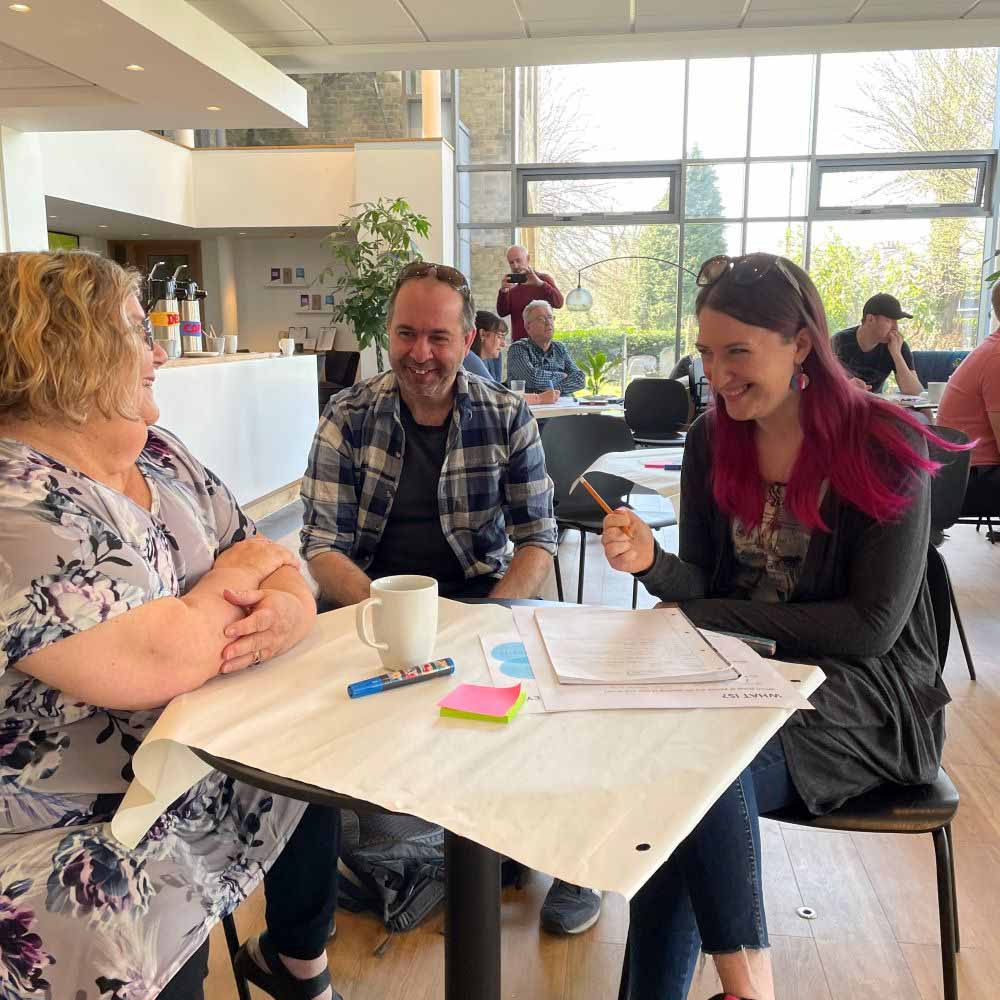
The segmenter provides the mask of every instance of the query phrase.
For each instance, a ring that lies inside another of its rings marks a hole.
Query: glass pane
[[[976,204],[979,169],[945,167],[920,170],[862,170],[822,172],[819,203],[819,208],[846,207],[882,207],[912,205],[936,205],[940,204],[963,205]]]
[[[226,129],[226,146],[335,144],[348,142],[360,138],[403,138],[409,135],[408,99],[403,91],[403,75],[401,71],[370,73],[322,73],[291,75],[291,79],[300,84],[307,92],[309,126],[305,128],[251,129]]]
[[[683,105],[676,95],[683,94],[684,66],[681,60],[665,62],[638,62],[568,66],[546,66],[522,69],[520,162],[610,162],[678,159],[682,151]]]
[[[821,60],[817,150],[821,154],[882,151],[939,151],[991,148],[995,99],[996,49],[979,48],[822,55]]]
[[[748,217],[776,217],[802,215],[807,214],[809,164],[803,161],[791,162],[772,162],[751,164],[750,170]]]
[[[462,271],[469,277],[476,308],[495,311],[497,296],[503,275],[508,271],[506,252],[512,242],[510,228],[476,229],[460,231],[459,245],[460,257],[464,264]],[[468,241],[467,249],[462,247],[463,239]]]
[[[699,223],[686,225],[684,241],[684,266],[696,275],[703,261],[720,253],[735,256],[742,254],[742,225],[730,223]],[[681,306],[681,356],[692,353],[697,333],[697,323],[694,313],[694,305],[698,290],[693,275],[685,273],[683,277],[683,292]]]
[[[689,74],[687,154],[692,159],[746,156],[747,136],[750,60],[746,58],[691,60]]]
[[[678,225],[662,225],[589,227],[540,227],[521,230],[522,241],[565,293],[577,286],[578,268],[612,257],[642,256],[660,258],[663,262],[633,259],[611,260],[589,268],[580,275],[580,282],[593,296],[593,307],[587,312],[556,311],[556,335],[579,364],[588,353],[600,350],[616,362],[604,391],[619,391],[623,385],[623,374],[654,369],[668,375],[674,363],[677,285]]]
[[[477,163],[495,163],[512,162],[512,132],[509,112],[513,73],[510,68],[462,69],[458,71],[459,85],[459,129],[461,136],[459,142],[460,162]]]
[[[476,172],[463,172],[459,175],[468,179],[470,206],[470,222],[511,222],[511,175],[509,171]]]
[[[709,217],[740,217],[743,213],[745,170],[744,164],[708,164],[688,167],[685,194],[685,214],[686,218]]]
[[[811,55],[759,57],[754,62],[754,75],[751,156],[772,156],[806,154],[810,150],[813,101],[813,74],[815,57]]]
[[[965,349],[975,346],[985,219],[946,218],[923,220],[883,220],[813,223],[810,273],[823,298],[831,332],[860,323],[863,303],[876,292],[889,292],[899,299],[905,311],[913,313],[913,320],[900,320],[900,330],[911,349]]]
[[[619,213],[669,211],[671,176],[654,177],[559,178],[548,180],[529,180],[527,184],[527,210],[529,214]]]
[[[805,223],[801,222],[752,222],[747,224],[746,247],[748,253],[763,252],[781,255],[802,266],[804,258]]]

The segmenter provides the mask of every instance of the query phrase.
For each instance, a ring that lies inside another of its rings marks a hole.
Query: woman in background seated
[[[215,677],[267,661],[294,646],[313,628],[316,604],[291,552],[260,537],[226,488],[172,435],[158,427],[153,382],[165,358],[137,299],[138,277],[92,253],[0,254],[0,728],[0,903],[5,931],[0,954],[0,995],[9,1000],[46,996],[58,1000],[201,999],[210,928],[266,880],[268,932],[246,946],[239,959],[255,983],[280,1000],[333,999],[324,948],[333,916],[339,814],[273,796],[213,772],[174,803],[132,852],[115,840],[108,825],[132,777],[131,757],[167,702]]]
[[[502,385],[502,361],[501,354],[506,342],[507,328],[506,322],[495,314],[485,310],[479,310],[476,315],[476,333],[466,357],[464,367],[476,374],[482,375],[480,364],[495,382]],[[541,393],[524,393],[524,399],[530,405],[544,404],[557,402],[560,396],[559,390],[550,389]],[[478,359],[470,363],[470,358]]]
[[[939,676],[934,623],[926,579],[930,502],[928,439],[941,443],[906,411],[850,384],[832,352],[822,302],[806,273],[786,259],[756,254],[739,258],[717,257],[705,262],[698,278],[698,348],[717,403],[689,432],[683,461],[679,556],[663,552],[642,520],[624,509],[606,517],[602,541],[613,567],[635,574],[653,595],[679,604],[697,626],[765,636],[776,640],[780,656],[818,661],[827,678],[811,699],[816,710],[794,714],[632,901],[628,974],[630,1000],[677,1000],[687,996],[699,949],[712,954],[727,997],[774,1000],[762,888],[758,815],[795,803],[818,815],[881,783],[918,784],[934,781],[940,764],[947,693]]]

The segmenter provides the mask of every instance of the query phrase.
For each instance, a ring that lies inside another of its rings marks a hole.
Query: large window
[[[695,333],[693,272],[709,255],[763,250],[782,254],[808,268],[826,303],[831,331],[858,322],[862,302],[876,291],[892,292],[915,317],[900,326],[912,348],[967,348],[988,330],[988,297],[980,267],[996,248],[996,48],[812,55],[458,71],[456,119],[459,142],[458,239],[483,305],[491,305],[503,266],[503,243],[517,241],[527,245],[538,268],[553,274],[566,293],[580,280],[594,295],[589,313],[557,312],[557,330],[586,350],[596,345],[622,359],[621,378],[629,378],[629,361],[640,355],[656,355],[661,372],[692,346]],[[489,262],[471,252],[476,242],[489,241],[495,255]],[[621,260],[586,268],[602,258],[634,256],[672,261]]]

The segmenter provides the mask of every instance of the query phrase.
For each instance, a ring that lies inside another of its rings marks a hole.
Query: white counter
[[[302,477],[318,421],[317,367],[314,354],[290,357],[252,357],[213,364],[168,363],[158,372],[154,392],[161,411],[160,424],[178,436],[191,450],[195,457],[221,478],[243,506],[295,483]]]

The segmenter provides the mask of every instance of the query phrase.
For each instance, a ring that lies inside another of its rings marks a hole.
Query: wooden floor
[[[778,1000],[936,1000],[942,998],[933,853],[930,838],[816,832],[763,823],[767,919],[772,939]],[[955,526],[942,550],[950,569],[979,676],[977,684],[969,681],[957,632],[953,634],[946,678],[953,696],[945,763],[963,798],[954,829],[962,943],[959,968],[961,1000],[986,1000],[1000,989],[1000,715],[1000,544],[992,546],[970,526]],[[627,926],[627,908],[621,897],[607,897],[600,923],[578,938],[555,938],[539,931],[537,916],[549,879],[535,872],[521,891],[507,890],[503,904],[503,995],[506,1000],[615,1000]],[[380,959],[372,954],[385,935],[375,919],[340,913],[329,955],[334,982],[346,1000],[438,1000],[443,997],[443,942],[440,919],[396,939]],[[596,539],[589,540],[584,601],[628,607],[631,599],[631,580],[609,569]],[[213,935],[207,1000],[237,1000],[220,928]],[[574,598],[579,543],[568,537],[560,549],[568,600]],[[236,913],[241,938],[263,927],[260,892]],[[273,517],[269,532],[295,547],[298,511],[296,507]],[[696,978],[690,1000],[706,1000],[719,988],[709,963]],[[807,922],[795,913],[802,904],[814,908],[817,918]],[[663,544],[676,549],[676,528],[663,532]],[[641,590],[641,606],[654,603]]]

